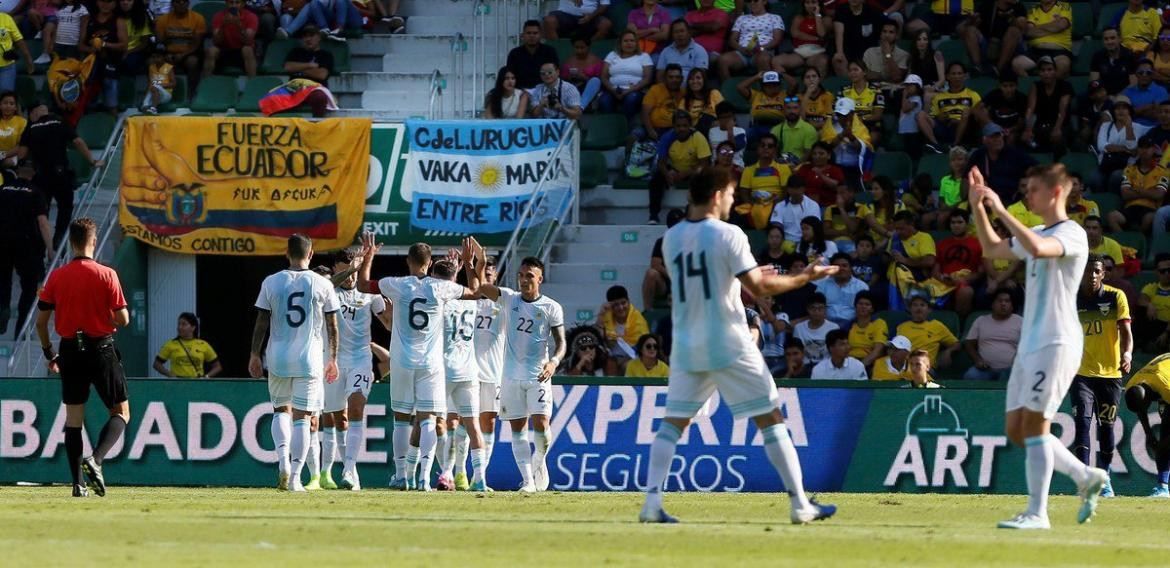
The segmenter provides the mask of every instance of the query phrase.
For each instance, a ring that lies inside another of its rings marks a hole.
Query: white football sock
[[[525,431],[517,432],[513,430],[512,437],[512,451],[516,462],[522,477],[522,485],[527,486],[533,484],[533,478],[531,461],[532,459],[532,451]]]
[[[796,509],[804,509],[810,505],[803,488],[802,472],[798,456],[787,429],[786,424],[779,423],[762,429],[762,435],[767,456],[774,467],[780,475],[790,496],[791,506]]]
[[[364,418],[361,420],[351,421],[345,437],[344,456],[344,466],[345,470],[351,471],[355,470],[359,452],[364,443],[364,427],[365,423]]]
[[[1059,472],[1071,478],[1079,486],[1088,478],[1090,467],[1077,459],[1055,436],[1048,434],[1046,445],[1051,446],[1054,462],[1053,461],[1055,471]]]
[[[419,463],[420,448],[416,446],[410,446],[407,452],[405,460],[405,477],[411,485],[417,482],[418,461]]]
[[[533,430],[534,440],[534,445],[535,449],[534,454],[534,463],[543,463],[551,444],[548,433],[547,431],[539,431]]]
[[[290,452],[289,444],[292,431],[292,421],[290,413],[284,412],[278,412],[273,415],[271,427],[271,431],[278,459],[278,468],[280,473],[291,475]]]
[[[456,472],[466,474],[468,452],[470,445],[470,439],[463,424],[461,422],[456,428],[454,434],[455,459],[454,468]]]
[[[673,459],[681,432],[675,425],[664,421],[655,437],[650,450],[650,457],[647,481],[647,489],[646,500],[643,510],[656,511],[662,507],[662,498],[663,486]]]
[[[453,434],[449,431],[438,437],[436,452],[436,457],[440,470],[440,476],[448,475],[452,475],[453,465],[453,460],[449,453],[452,448]]]
[[[419,468],[418,481],[420,487],[430,487],[431,468],[435,459],[435,455],[437,446],[437,434],[435,430],[435,423],[434,419],[427,419],[420,422]]]
[[[484,443],[483,449],[485,450],[484,461],[485,469],[489,463],[490,463],[496,439],[496,434],[494,430],[490,432],[482,432]]]
[[[310,431],[309,447],[305,464],[311,478],[319,476],[320,451],[319,436],[320,432],[314,432]]]
[[[310,440],[310,432],[311,426],[309,417],[293,421],[292,428],[292,434],[290,444],[291,468],[291,484],[301,484],[301,473],[309,452]]]
[[[1026,478],[1029,496],[1027,513],[1048,519],[1047,510],[1048,494],[1055,461],[1052,444],[1048,443],[1049,435],[1026,438]]]
[[[321,465],[320,470],[323,475],[331,472],[335,459],[337,433],[336,429],[332,427],[324,428],[320,431],[321,443]]]
[[[336,429],[335,442],[335,450],[336,454],[331,458],[331,463],[344,460],[347,446],[346,441],[348,430],[349,429],[343,430],[339,428]]]
[[[409,441],[411,428],[412,426],[409,420],[405,421],[401,421],[396,419],[393,424],[392,441],[392,445],[395,467],[395,477],[399,479],[407,479],[407,463],[406,463],[408,452],[411,447]]]
[[[473,472],[472,483],[478,482],[484,480],[485,467],[486,463],[484,453],[485,455],[485,450],[481,447],[476,449],[471,449],[470,452]]]

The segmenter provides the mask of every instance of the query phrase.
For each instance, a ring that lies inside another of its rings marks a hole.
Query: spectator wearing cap
[[[883,13],[863,0],[848,0],[847,4],[837,9],[832,15],[836,50],[832,62],[835,74],[839,76],[849,76],[848,66],[850,61],[860,61],[867,49],[879,44],[882,25],[887,19]]]
[[[799,339],[795,337],[789,337],[784,347],[785,357],[785,364],[783,369],[783,373],[779,378],[791,379],[810,378],[812,365],[808,365],[803,342]],[[773,368],[772,372],[775,375],[777,371]]]
[[[1016,140],[1023,129],[1023,119],[1028,107],[1028,96],[1019,90],[1018,78],[1013,74],[1004,72],[999,79],[999,86],[988,93],[982,100],[980,104],[989,121],[1002,127],[1009,142]]]
[[[624,286],[611,286],[606,292],[606,301],[601,305],[596,324],[603,330],[606,344],[609,349],[609,359],[615,370],[609,374],[620,374],[630,359],[631,346],[638,342],[641,337],[651,331],[642,313],[630,304],[628,292]]]
[[[1072,86],[1066,81],[1057,77],[1055,64],[1049,56],[1040,57],[1039,66],[1040,81],[1029,90],[1028,98],[1029,102],[1025,117],[1025,128],[1021,136],[1023,142],[1040,151],[1053,152],[1059,157],[1063,153],[1066,146],[1066,129],[1070,107],[1074,94]]]
[[[898,133],[903,139],[903,143],[913,158],[920,156],[923,148],[924,140],[928,141],[936,151],[941,149],[942,145],[935,137],[932,129],[922,130],[919,125],[920,120],[929,122],[929,117],[925,114],[924,94],[925,94],[923,82],[920,76],[916,74],[910,74],[903,80],[901,95],[901,106],[898,118]]]
[[[590,37],[595,40],[605,38],[614,24],[604,15],[611,4],[611,0],[560,0],[557,8],[545,16],[543,29],[546,37],[553,40],[563,37],[571,37],[575,36]]]
[[[1108,213],[1108,221],[1111,231],[1120,231],[1130,225],[1138,226],[1143,234],[1149,234],[1153,224],[1155,211],[1161,206],[1170,184],[1170,170],[1159,164],[1162,150],[1148,135],[1140,138],[1138,144],[1138,160],[1123,170],[1123,177],[1120,189],[1120,194],[1124,202],[1121,210]]]
[[[658,237],[652,248],[650,266],[644,275],[641,288],[644,308],[649,309],[655,304],[655,300],[670,295],[670,277],[664,259],[662,249],[662,237]],[[666,223],[668,229],[674,226],[685,217],[685,213],[680,209],[672,209],[667,214]]]
[[[959,30],[967,46],[967,52],[974,68],[980,70],[984,75],[997,74],[1002,77],[1010,75],[1007,71],[1008,64],[1020,44],[1027,26],[1026,10],[1019,0],[991,0],[982,2],[976,10],[973,25],[969,24]],[[984,62],[984,57],[990,58],[990,41],[999,39],[998,60],[992,68]]]
[[[784,99],[784,120],[772,128],[771,132],[780,142],[780,152],[784,154],[791,154],[802,162],[807,161],[812,147],[819,139],[818,131],[814,126],[802,118],[803,109],[799,96],[793,95],[787,95]]]
[[[833,149],[834,161],[841,168],[845,175],[845,182],[858,190],[862,190],[862,168],[864,161],[864,153],[870,151],[871,140],[869,131],[856,114],[854,101],[849,98],[838,98],[835,104],[834,113],[831,120],[826,122],[821,132],[821,140],[828,143]]]
[[[732,25],[728,43],[729,50],[720,56],[718,65],[721,79],[728,80],[732,74],[745,68],[754,68],[758,74],[772,69],[772,59],[776,49],[784,39],[785,23],[779,15],[767,12],[767,2],[759,0],[752,0],[748,5],[748,12],[738,17]]]
[[[910,353],[908,365],[909,367],[909,383],[903,386],[903,388],[941,388],[941,385],[934,382],[930,374],[932,367],[929,355],[926,351],[918,349]]]
[[[821,217],[821,208],[814,200],[805,195],[805,185],[802,177],[793,175],[788,177],[785,184],[786,197],[772,208],[772,212],[767,224],[774,224],[782,227],[786,246],[791,245],[794,251],[795,243],[800,241],[802,236],[800,223],[805,218],[811,216]]]
[[[1153,62],[1145,57],[1138,61],[1135,72],[1137,83],[1123,89],[1122,94],[1128,98],[1133,108],[1133,121],[1147,128],[1154,126],[1157,122],[1158,105],[1169,97],[1166,88],[1153,82]]]
[[[774,71],[762,71],[739,82],[736,86],[738,93],[750,102],[752,124],[748,131],[748,141],[749,145],[758,140],[759,136],[770,131],[773,127],[785,120],[785,101],[787,97],[784,91],[780,74]],[[753,84],[758,81],[762,84],[760,89],[753,88]]]
[[[918,118],[920,128],[923,132],[932,131],[936,140],[947,146],[961,144],[969,131],[973,131],[979,125],[973,113],[981,101],[980,95],[966,85],[967,75],[966,67],[963,63],[956,61],[948,64],[946,75],[947,88],[936,94],[932,100],[930,116],[921,113]]]
[[[897,326],[896,333],[900,336],[908,338],[915,349],[925,349],[929,354],[932,362],[936,361],[940,362],[942,367],[950,367],[951,357],[960,347],[959,341],[946,325],[935,319],[931,319],[931,309],[930,302],[922,296],[916,296],[910,299],[909,308],[911,319]]]
[[[699,173],[710,162],[711,150],[704,136],[692,128],[690,114],[682,110],[676,110],[673,119],[673,137],[665,137],[658,143],[658,166],[650,182],[649,193],[649,224],[658,224],[662,200],[667,190]]]
[[[991,308],[991,313],[978,317],[971,326],[964,342],[964,349],[974,363],[963,375],[964,380],[992,381],[1003,380],[1013,364],[1022,332],[1022,317],[1014,313],[1013,295],[1010,291],[1000,290],[995,293]]]
[[[518,86],[523,89],[532,89],[541,83],[540,70],[544,64],[549,63],[559,66],[559,58],[554,48],[542,42],[542,25],[538,20],[528,20],[523,25],[521,38],[522,44],[512,49],[508,54],[506,66],[516,74],[516,81]]]
[[[1148,131],[1147,127],[1135,121],[1133,115],[1134,106],[1126,95],[1118,95],[1113,98],[1112,116],[1110,121],[1102,123],[1097,135],[1096,146],[1099,162],[1100,178],[1108,189],[1119,188],[1123,170],[1136,160],[1138,141]]]
[[[604,376],[608,358],[603,350],[599,348],[597,340],[592,332],[584,332],[577,335],[574,339],[572,345],[572,352],[568,358],[564,373],[570,376]]]
[[[869,380],[865,367],[861,361],[849,355],[850,346],[847,332],[838,328],[828,333],[826,337],[828,356],[815,365],[811,374],[811,379],[860,380]]]
[[[52,231],[47,217],[48,207],[38,188],[32,181],[35,171],[32,161],[25,158],[18,163],[15,177],[5,176],[5,182],[0,187],[0,334],[6,333],[9,324],[12,288],[12,277],[14,270],[19,280],[21,291],[18,306],[18,316],[14,339],[28,315],[35,300],[38,286],[44,276],[44,267],[54,251],[52,244]]]
[[[983,174],[988,186],[992,188],[1003,201],[1009,203],[1015,200],[1019,180],[1024,177],[1028,169],[1035,164],[1035,160],[1024,151],[1014,146],[1007,146],[1003,127],[995,123],[985,124],[982,130],[982,145],[969,154],[968,167],[978,167]]]
[[[891,19],[881,23],[879,45],[869,48],[864,52],[862,60],[865,65],[865,72],[867,80],[890,86],[895,86],[900,83],[907,74],[909,63],[909,53],[896,45],[898,38],[899,24]]]
[[[760,139],[757,148],[759,161],[746,167],[741,175],[739,182],[739,191],[748,196],[748,202],[737,207],[737,212],[748,216],[752,228],[763,229],[768,225],[775,205],[783,196],[782,189],[792,175],[792,168],[787,164],[780,163],[775,161],[779,143],[777,137],[766,132]]]
[[[1107,27],[1102,34],[1103,47],[1092,55],[1089,77],[1091,81],[1100,81],[1105,88],[1109,95],[1116,95],[1136,81],[1134,75],[1137,69],[1138,55],[1123,46],[1120,34],[1116,27]]]
[[[1124,48],[1136,53],[1143,53],[1151,48],[1162,25],[1162,15],[1160,10],[1146,6],[1144,0],[1128,0],[1127,6],[1115,19]]]
[[[909,339],[904,336],[897,335],[886,343],[885,350],[886,355],[876,360],[873,367],[872,380],[877,381],[909,380],[910,376],[908,365],[908,360],[912,345]]]
[[[1034,5],[1028,10],[1025,34],[1028,46],[1026,54],[1017,55],[1013,60],[1012,67],[1017,75],[1025,75],[1036,67],[1040,58],[1046,56],[1052,57],[1059,77],[1067,76],[1071,68],[1072,56],[1072,13],[1071,6],[1063,1],[1053,0],[1042,0],[1038,5]]]
[[[856,296],[860,293],[868,290],[868,284],[853,276],[851,260],[847,253],[840,252],[833,255],[828,261],[839,268],[838,272],[831,277],[817,281],[815,285],[820,293],[824,295],[827,306],[827,318],[840,327],[847,328],[856,315],[854,301]]]
[[[1099,81],[1090,81],[1085,91],[1078,101],[1076,107],[1079,141],[1083,146],[1088,147],[1094,145],[1102,123],[1112,120],[1113,101],[1103,84]]]
[[[678,65],[681,69],[683,78],[689,76],[692,69],[697,67],[704,69],[709,69],[709,57],[706,49],[692,38],[690,27],[684,19],[677,19],[672,22],[670,28],[672,42],[659,53],[656,65],[658,82],[664,82],[669,65]]]
[[[639,355],[627,364],[624,377],[639,377],[667,379],[669,375],[669,367],[663,358],[662,338],[655,334],[647,333],[640,337],[635,347],[635,352]]]

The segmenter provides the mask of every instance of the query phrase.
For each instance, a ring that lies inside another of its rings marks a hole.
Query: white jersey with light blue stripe
[[[385,311],[386,307],[385,301],[380,294],[369,294],[356,290],[358,289],[335,288],[340,304],[338,321],[340,334],[338,364],[341,369],[359,369],[370,365],[372,358],[370,344],[372,337],[371,325],[375,316]]]
[[[758,351],[747,327],[738,276],[748,272],[757,266],[746,236],[740,228],[719,220],[707,218],[697,221],[685,220],[667,231],[663,239],[663,259],[670,274],[673,298],[671,311],[673,328],[670,369],[691,372],[712,371],[725,368],[749,352]]]
[[[1022,354],[1031,352],[1051,344],[1066,344],[1080,350],[1084,340],[1084,335],[1077,312],[1076,299],[1087,261],[1089,250],[1086,232],[1072,220],[1064,220],[1050,227],[1035,227],[1031,230],[1043,236],[1058,239],[1064,248],[1064,254],[1059,257],[1035,259],[1030,256],[1015,237],[1011,238],[1011,250],[1019,258],[1026,261],[1026,291],[1023,312],[1023,328],[1025,332],[1021,338],[1018,352]]]
[[[392,333],[390,359],[392,367],[408,369],[440,369],[443,365],[443,303],[460,298],[463,294],[464,288],[454,282],[427,277],[406,276],[384,278],[378,281],[379,291],[393,303]]]
[[[474,341],[475,323],[478,310],[477,302],[473,300],[454,300],[444,303],[444,361],[447,382],[465,382],[475,380],[479,373],[476,361]]]
[[[478,311],[476,318],[475,345],[480,382],[495,383],[500,383],[505,351],[505,342],[506,334],[502,331],[507,316],[498,302],[487,299],[481,299],[477,301]],[[514,293],[513,290],[500,287],[501,293]]]
[[[324,315],[339,310],[339,302],[332,283],[322,276],[306,269],[295,270],[288,269],[269,276],[263,282],[255,306],[270,313],[269,338],[266,354],[266,363],[271,374],[280,377],[292,378],[305,377],[322,378],[324,374],[325,346]]]
[[[507,350],[504,363],[503,380],[536,380],[549,357],[551,330],[556,327],[564,327],[563,310],[559,303],[544,295],[530,301],[523,299],[521,293],[501,288],[498,300],[504,317],[504,330]]]

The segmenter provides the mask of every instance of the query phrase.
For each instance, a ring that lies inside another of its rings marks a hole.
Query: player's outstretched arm
[[[380,248],[372,232],[364,232],[361,237],[362,243],[362,253],[363,253],[361,265],[358,275],[357,290],[370,293],[380,293],[375,282],[371,282],[370,278],[373,260]]]
[[[998,235],[993,227],[985,206],[990,206],[991,201],[998,203],[1002,206],[997,194],[986,185],[978,167],[973,167],[966,177],[968,187],[969,203],[978,238],[985,258],[994,259],[1016,260],[1015,256],[1010,249],[1010,243]],[[1000,217],[1012,217],[1006,213]]]
[[[802,287],[808,283],[828,277],[838,272],[839,267],[835,265],[826,266],[821,264],[819,258],[809,264],[804,270],[797,274],[781,275],[776,273],[774,268],[757,267],[739,276],[741,284],[752,294],[757,297],[773,296]]]
[[[250,356],[248,367],[249,373],[253,378],[261,378],[263,371],[261,359],[261,352],[263,348],[265,336],[268,330],[270,318],[270,312],[266,310],[259,310],[255,324],[252,338]]]
[[[971,190],[969,195],[972,202],[972,211],[979,215],[978,210],[983,208],[974,206],[980,204],[987,206],[1004,224],[1012,235],[1032,258],[1051,258],[1064,256],[1064,245],[1056,238],[1043,236],[1033,231],[1009,213],[997,194],[991,188],[984,184],[981,172],[974,166],[968,174]],[[1008,259],[1015,258],[1009,243],[995,235],[994,230],[990,231],[989,236],[993,235],[1001,244],[989,248],[984,242],[983,229],[991,229],[990,222],[977,224],[977,230],[986,257]],[[986,216],[985,210],[982,214]]]
[[[480,298],[479,286],[482,281],[480,274],[475,265],[480,264],[476,250],[478,248],[482,254],[482,247],[477,243],[473,237],[468,237],[463,239],[461,253],[459,261],[463,266],[467,279],[467,285],[464,289],[462,299],[467,300],[472,300]]]
[[[474,269],[476,274],[475,278],[477,286],[474,290],[476,298],[483,297],[495,301],[499,299],[500,295],[500,291],[498,287],[493,284],[488,282],[486,276],[486,253],[483,247],[472,237],[470,243],[474,257]]]

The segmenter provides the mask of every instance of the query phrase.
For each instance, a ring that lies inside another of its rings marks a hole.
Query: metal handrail
[[[433,120],[437,118],[435,110],[436,99],[438,100],[440,113],[442,110],[442,99],[444,84],[442,73],[436,68],[432,73],[430,83],[430,96],[428,104],[428,114],[427,118]]]
[[[530,228],[526,226],[534,215],[534,205],[544,190],[548,177],[542,177],[532,192],[501,256],[499,274],[504,275],[505,284],[515,287],[515,276],[510,268],[517,259],[521,241]],[[550,250],[546,250],[546,246],[565,223],[565,216],[575,220],[575,209],[573,205],[577,197],[579,177],[574,177],[573,187],[567,192],[568,203],[560,202],[557,207],[562,210],[561,216],[552,222],[556,224],[553,230],[546,232],[538,243],[535,254],[544,261],[548,258]],[[561,154],[567,147],[572,146],[572,151],[576,150],[579,135],[575,135],[576,121],[566,120],[566,125],[562,133],[562,137],[549,158],[549,163],[555,163]],[[567,144],[571,139],[575,143],[571,145]]]
[[[120,115],[102,153],[102,157],[106,164],[92,171],[85,187],[78,197],[78,204],[74,210],[74,218],[85,217],[93,217],[92,213],[98,192],[110,171],[117,168],[111,168],[108,158],[117,156],[124,140],[123,135],[126,117]],[[8,362],[8,374],[10,375],[21,357],[27,360],[26,373],[31,374],[33,370],[32,349],[33,338],[31,331],[37,312],[33,309],[19,325],[16,344]],[[105,228],[95,251],[95,255],[100,254],[108,240],[116,223],[112,217],[117,214],[120,196],[108,203],[99,220]],[[62,239],[58,246],[41,282],[43,288],[51,272],[65,263],[69,253],[69,244],[67,239]]]
[[[454,118],[466,118],[465,84],[465,55],[467,51],[467,40],[462,32],[457,32],[451,43],[451,58],[454,95],[452,101],[452,110]]]

